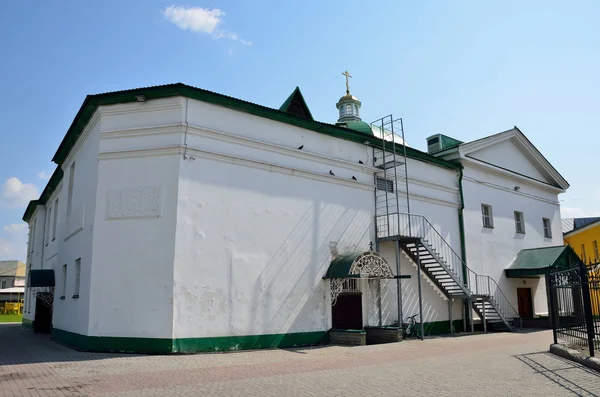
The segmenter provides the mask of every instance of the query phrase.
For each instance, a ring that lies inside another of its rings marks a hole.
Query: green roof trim
[[[362,252],[353,252],[355,253],[345,254],[339,255],[332,260],[330,264],[326,274],[324,277],[325,279],[338,278],[360,278],[360,274],[356,274],[354,275],[350,274],[350,270],[353,264],[358,257],[364,253]]]
[[[314,121],[314,119],[302,94],[298,85],[278,110],[289,113],[309,120]]]
[[[575,261],[579,261],[578,257],[571,247],[567,246],[559,246],[528,249],[524,249],[520,251],[515,259],[509,267],[505,271],[506,278],[517,278],[524,277],[545,275],[552,269],[557,269],[569,267]]]

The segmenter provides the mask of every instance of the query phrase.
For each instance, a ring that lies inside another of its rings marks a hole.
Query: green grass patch
[[[22,315],[14,314],[0,314],[0,323],[5,322],[22,322]]]

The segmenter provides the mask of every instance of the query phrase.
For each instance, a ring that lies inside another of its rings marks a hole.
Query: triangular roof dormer
[[[300,117],[313,121],[314,121],[313,117],[298,86],[286,100],[278,110]]]

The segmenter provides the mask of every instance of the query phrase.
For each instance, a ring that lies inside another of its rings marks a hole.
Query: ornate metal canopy
[[[334,258],[331,262],[324,279],[330,279],[330,284],[332,303],[334,306],[338,296],[344,289],[344,280],[349,278],[376,279],[391,279],[395,278],[388,263],[382,255],[373,251],[358,252],[340,255]]]

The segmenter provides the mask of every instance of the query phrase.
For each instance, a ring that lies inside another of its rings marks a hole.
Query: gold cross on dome
[[[347,79],[352,78],[352,77],[348,71],[347,70],[341,74],[346,77],[346,84],[347,89],[346,91],[348,95],[350,92],[349,84],[349,80]]]

